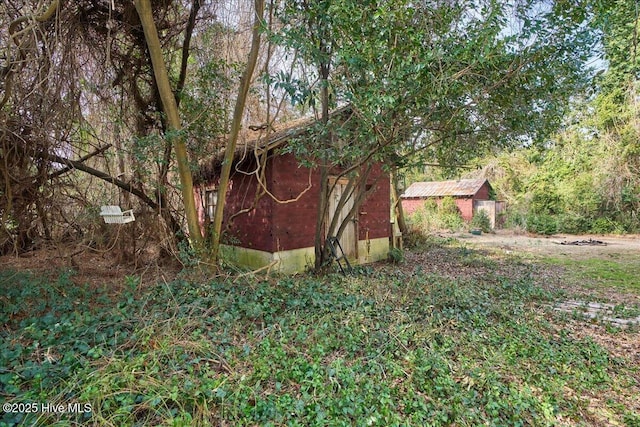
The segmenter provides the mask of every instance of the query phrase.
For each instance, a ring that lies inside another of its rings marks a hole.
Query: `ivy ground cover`
[[[141,425],[403,426],[554,425],[640,425],[640,416],[632,396],[638,387],[638,359],[612,353],[588,336],[573,334],[570,316],[558,314],[550,307],[563,296],[538,282],[536,268],[513,259],[495,262],[474,251],[440,247],[438,251],[449,251],[449,261],[465,257],[484,269],[482,275],[454,278],[426,272],[419,265],[397,268],[394,264],[365,269],[345,278],[339,275],[290,277],[265,280],[210,280],[178,279],[169,283],[143,284],[138,277],[126,277],[125,291],[114,297],[98,287],[73,285],[67,271],[54,280],[17,271],[1,271],[0,398],[3,404],[87,405],[84,411],[0,412],[0,425]],[[514,264],[507,276],[495,265],[503,262]],[[638,333],[632,330],[606,330],[612,336]]]

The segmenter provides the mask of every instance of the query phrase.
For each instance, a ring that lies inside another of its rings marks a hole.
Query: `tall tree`
[[[246,102],[252,78],[258,58],[264,11],[264,0],[255,0],[254,4],[255,12],[255,19],[253,25],[251,47],[245,69],[241,78],[235,105],[229,138],[225,148],[225,154],[222,166],[218,187],[218,198],[215,210],[214,219],[212,230],[212,237],[210,255],[210,261],[213,265],[217,265],[219,253],[220,241],[224,208],[231,170],[235,154],[237,141],[239,134]]]
[[[202,240],[195,203],[191,170],[185,142],[180,133],[182,127],[177,104],[171,87],[156,28],[153,18],[150,0],[136,0],[135,4],[141,21],[148,47],[149,54],[152,64],[156,83],[168,121],[170,130],[175,132],[173,139],[180,177],[182,194],[190,238],[197,250],[201,250]]]
[[[608,152],[615,153],[614,157],[610,159],[607,171],[607,178],[602,184],[601,191],[605,205],[600,209],[628,230],[637,230],[640,226],[640,146],[640,104],[638,100],[640,89],[640,6],[637,1],[603,1],[596,3],[597,7],[592,24],[602,33],[601,58],[606,63],[606,67],[596,80],[598,92],[591,106],[596,111],[595,117],[590,117],[581,125],[593,127],[600,143],[608,148]]]
[[[171,131],[152,72],[145,38],[133,2],[104,2],[100,0],[80,0],[73,2],[43,2],[31,13],[31,2],[12,0],[1,4],[0,22],[4,24],[0,33],[3,51],[0,67],[0,89],[13,89],[0,92],[0,138],[4,188],[0,212],[3,218],[0,234],[0,249],[5,250],[6,242],[25,242],[17,245],[17,250],[25,250],[43,228],[46,235],[51,235],[51,220],[71,222],[79,211],[87,218],[96,218],[95,205],[116,203],[113,192],[86,177],[79,180],[77,169],[123,189],[120,201],[131,207],[137,206],[145,213],[131,226],[148,235],[158,229],[158,237],[172,250],[173,239],[182,234],[183,209],[176,208],[176,184],[171,173],[174,163],[171,145],[173,136],[183,137],[187,133]],[[200,153],[213,140],[212,136],[225,132],[226,109],[219,106],[215,97],[193,96],[228,78],[223,72],[196,80],[190,77],[187,68],[193,61],[190,47],[195,29],[201,22],[200,17],[212,17],[215,4],[193,1],[152,2],[153,9],[172,83],[176,102],[186,101],[187,122],[197,131],[188,134],[189,149]],[[86,229],[100,224],[87,222],[70,224],[81,234],[89,234]],[[60,174],[54,158],[73,167]],[[211,19],[211,33],[224,30],[215,19]],[[61,203],[62,189],[77,201]],[[158,224],[150,209],[159,214],[168,227]],[[53,12],[56,19],[44,19]],[[55,202],[49,194],[58,194]],[[157,138],[162,133],[170,137]],[[21,234],[32,238],[17,238]],[[93,191],[85,191],[90,184]]]
[[[323,168],[346,163],[356,168],[377,161],[401,167],[415,163],[435,162],[448,166],[461,164],[482,150],[540,141],[559,125],[569,97],[588,82],[584,64],[588,56],[593,34],[584,24],[590,13],[585,7],[534,1],[497,2],[493,1],[443,2],[327,0],[323,1],[285,0],[282,10],[283,31],[276,37],[287,48],[296,51],[301,61],[300,71],[276,83],[289,89],[294,98],[313,105],[317,101],[324,108],[327,92],[333,106],[349,103],[354,113],[349,130],[349,144],[338,149],[320,145],[299,151],[320,159]],[[303,73],[310,63],[316,68],[316,73]],[[327,127],[321,134],[340,131]],[[322,75],[323,68],[331,70],[330,75]]]
[[[599,88],[599,96],[607,99],[609,103],[614,103],[620,106],[626,103],[628,86],[640,78],[640,6],[637,1],[621,0],[623,1],[608,0],[596,2],[595,12],[591,24],[601,33],[600,50],[600,59],[606,63],[606,68],[597,81]]]

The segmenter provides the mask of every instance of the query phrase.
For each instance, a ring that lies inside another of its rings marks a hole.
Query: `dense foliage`
[[[638,42],[638,9],[632,2],[599,2],[589,24],[602,32],[601,70],[594,80],[594,93],[588,97],[574,97],[570,114],[565,115],[562,128],[548,139],[543,146],[523,147],[480,159],[476,162],[482,170],[481,174],[490,179],[500,198],[507,201],[509,207],[506,227],[522,228],[539,234],[568,233],[640,233],[640,136],[638,98],[638,59],[636,54]],[[429,178],[440,178],[442,174],[437,173]],[[479,172],[471,172],[466,175],[474,176]]]
[[[545,149],[531,148],[501,154],[495,157],[482,159],[480,163],[484,165],[483,174],[489,178],[501,197],[507,201],[509,206],[508,226],[525,228],[530,231],[543,234],[564,233],[640,233],[640,151],[639,110],[633,99],[636,92],[630,89],[624,105],[617,106],[616,124],[608,122],[613,113],[601,110],[604,94],[593,101],[576,107],[573,123],[562,132],[555,135]]]
[[[617,154],[624,148],[617,144],[605,148],[596,142],[586,143],[582,140],[564,141],[543,152],[536,150],[523,150],[491,159],[484,172],[499,191],[501,197],[508,201],[507,227],[519,227],[539,234],[568,233],[637,233],[640,229],[638,218],[638,196],[640,189],[635,174],[629,174],[628,164]]]
[[[282,27],[272,33],[272,40],[291,53],[293,73],[277,73],[269,78],[274,87],[288,93],[293,104],[309,107],[322,119],[323,127],[312,145],[305,140],[289,148],[299,156],[311,159],[321,170],[321,182],[326,179],[327,171],[344,165],[369,166],[374,161],[384,162],[390,170],[429,162],[453,167],[490,150],[539,142],[558,126],[571,96],[582,91],[589,80],[589,72],[585,65],[595,34],[585,23],[591,13],[588,5],[551,4],[542,6],[538,1],[512,2],[479,1],[459,2],[416,2],[403,0],[375,1],[331,0],[312,2],[301,0],[284,0],[277,11]],[[326,212],[323,205],[329,191],[324,187],[319,196],[319,221],[316,227],[316,263],[323,252],[319,235]],[[347,128],[329,120],[329,110],[346,104],[353,111]],[[344,173],[354,184],[355,213],[365,187],[362,180],[366,173]],[[343,226],[326,226],[327,234],[339,236],[352,214],[344,216]],[[331,136],[337,136],[348,144],[329,144]]]
[[[271,122],[278,113],[290,114],[299,106],[309,107],[324,118],[317,143],[293,145],[289,148],[304,160],[326,170],[339,165],[370,165],[374,159],[387,163],[389,169],[433,162],[450,167],[460,165],[486,151],[541,142],[560,125],[570,98],[582,95],[593,77],[586,63],[600,39],[610,70],[597,82],[601,95],[596,106],[604,130],[622,139],[634,139],[623,127],[626,110],[621,109],[636,72],[636,25],[624,21],[635,9],[625,2],[593,2],[487,1],[443,2],[326,0],[322,1],[282,0],[269,3],[262,28],[270,43],[264,43],[258,65],[263,77],[254,83],[244,125]],[[31,7],[23,0],[4,2],[0,40],[4,59],[0,76],[5,92],[0,106],[2,157],[0,252],[21,252],[38,244],[40,238],[59,240],[72,227],[77,239],[99,234],[85,243],[95,245],[111,236],[86,218],[96,217],[95,206],[111,202],[140,208],[134,236],[145,233],[175,253],[175,236],[182,236],[184,210],[193,211],[179,206],[179,187],[175,179],[172,141],[186,140],[193,164],[221,148],[229,121],[229,110],[235,98],[235,82],[245,56],[242,47],[255,14],[249,2],[230,12],[224,2],[179,1],[153,2],[154,21],[159,30],[166,63],[185,129],[171,132],[150,65],[145,41],[134,5],[86,0],[75,2],[42,1]],[[335,125],[327,117],[329,109],[349,103],[353,112],[349,126]],[[121,189],[112,191],[74,172],[84,165],[83,171]],[[322,204],[329,191],[324,187],[319,200],[318,222],[327,217]],[[80,159],[63,173],[54,165]],[[340,226],[317,224],[316,230],[340,231]],[[332,133],[350,143],[329,145]],[[40,17],[48,4],[53,13]],[[72,207],[83,215],[72,218]],[[66,199],[78,200],[71,208]],[[629,159],[639,150],[628,150]],[[356,210],[362,195],[356,195]],[[624,55],[631,50],[632,62]]]
[[[444,230],[451,231],[461,231],[466,225],[456,204],[454,199],[450,196],[443,198],[441,202],[439,203],[432,199],[427,200],[420,209],[415,212],[411,216],[409,221],[412,232],[423,233],[442,231]]]
[[[329,85],[332,105],[348,102],[357,112],[356,119],[364,123],[358,143],[339,151],[338,156],[360,158],[375,148],[379,156],[403,164],[418,160],[439,161],[445,165],[460,164],[484,149],[528,141],[539,141],[558,125],[570,97],[584,89],[589,77],[585,64],[595,35],[585,24],[591,9],[586,5],[559,4],[544,8],[536,1],[516,2],[409,2],[403,0],[365,3],[342,0],[314,2],[292,0],[284,2],[282,17],[284,28],[274,37],[278,42],[299,55],[305,79],[286,80],[273,76],[276,84],[290,91],[293,102],[316,105],[320,102],[322,85]],[[422,154],[399,159],[397,154]],[[326,77],[321,76],[315,65],[326,71]]]
[[[170,131],[151,67],[145,38],[133,2],[109,2],[86,0],[69,2],[8,0],[0,3],[0,197],[0,253],[28,251],[45,241],[71,239],[94,246],[112,238],[108,230],[100,227],[97,211],[100,205],[116,204],[135,209],[138,220],[128,228],[137,228],[132,235],[133,240],[164,242],[165,250],[175,250],[176,236],[183,236],[179,186],[174,171],[175,165],[172,144],[177,138],[186,138],[194,160],[217,147],[217,137],[227,129],[231,79],[237,74],[234,61],[228,57],[224,46],[232,36],[227,24],[214,16],[217,5],[196,0],[153,2],[153,10],[177,102],[182,105],[183,132]]]

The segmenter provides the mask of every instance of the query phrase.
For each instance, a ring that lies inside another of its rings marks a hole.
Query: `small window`
[[[205,195],[205,209],[207,217],[209,221],[214,221],[215,212],[217,201],[217,190],[206,190]]]

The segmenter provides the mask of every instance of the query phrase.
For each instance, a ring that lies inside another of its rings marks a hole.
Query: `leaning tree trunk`
[[[142,24],[156,82],[170,130],[181,131],[181,123],[175,97],[171,88],[167,70],[162,54],[162,50],[153,18],[150,0],[135,0],[135,6]],[[177,161],[182,194],[190,239],[197,252],[202,248],[202,236],[199,225],[193,189],[193,181],[185,141],[177,131],[173,142]]]
[[[218,186],[218,197],[215,209],[214,220],[212,226],[211,247],[209,260],[214,267],[218,263],[220,242],[224,209],[228,184],[237,142],[247,97],[252,77],[258,57],[260,42],[260,26],[263,18],[264,8],[264,0],[255,0],[254,4],[255,10],[255,19],[252,36],[252,42],[245,70],[241,78],[238,96],[236,100],[229,139],[225,150],[225,154]]]
[[[392,206],[400,232],[403,234],[407,234],[407,227],[405,219],[402,205],[400,195],[397,171],[395,168],[392,168],[391,177],[391,186]]]

